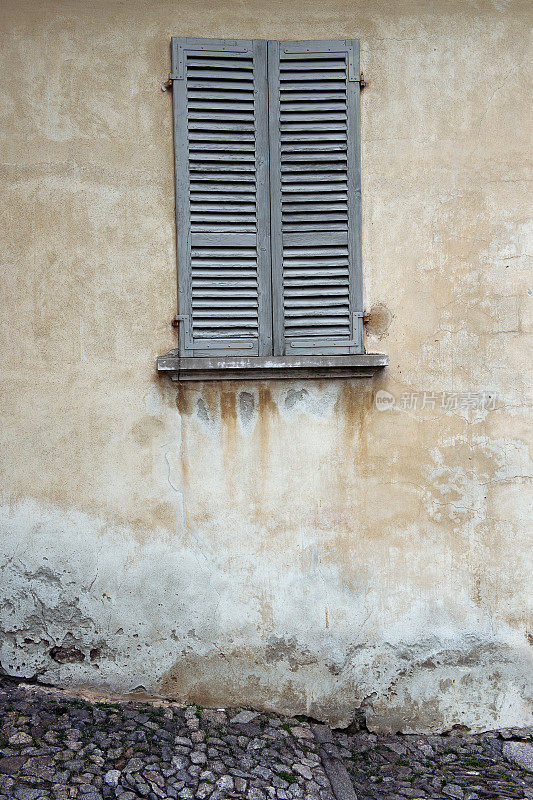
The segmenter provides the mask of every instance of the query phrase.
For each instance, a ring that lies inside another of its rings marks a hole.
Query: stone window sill
[[[367,378],[388,365],[389,361],[387,354],[373,353],[354,355],[255,357],[238,356],[230,357],[180,357],[177,350],[173,350],[157,359],[157,369],[160,374],[166,374],[174,381],[270,379],[343,378]]]

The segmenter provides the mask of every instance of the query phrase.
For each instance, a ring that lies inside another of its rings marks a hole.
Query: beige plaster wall
[[[532,20],[527,0],[255,1],[195,2],[4,0],[0,10],[0,60],[2,428],[2,576],[0,661],[5,672],[55,683],[92,685],[122,692],[136,687],[209,705],[241,704],[304,713],[344,725],[360,707],[370,727],[383,730],[441,730],[460,723],[476,729],[531,722],[531,508],[529,443],[531,274],[528,270],[528,170],[530,163],[528,36]],[[174,346],[175,280],[171,99],[158,88],[168,72],[170,35],[282,38],[359,38],[367,86],[362,97],[365,295],[374,312],[366,348],[389,353],[391,367],[375,380],[225,383],[178,387],[157,377],[154,358]],[[453,407],[454,393],[470,393],[490,393],[489,408]],[[379,389],[394,395],[395,407],[378,411],[374,396]],[[453,406],[441,408],[442,392]]]

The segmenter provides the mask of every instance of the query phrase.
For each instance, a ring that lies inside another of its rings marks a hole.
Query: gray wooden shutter
[[[256,355],[271,354],[272,348],[270,247],[269,242],[267,49],[264,41],[178,38],[172,38],[172,53],[178,271],[178,318],[180,322],[180,352],[181,356]]]
[[[359,44],[357,40],[340,41],[269,42],[269,103],[272,258],[274,326],[274,355],[363,353],[362,320],[361,209],[359,98]]]

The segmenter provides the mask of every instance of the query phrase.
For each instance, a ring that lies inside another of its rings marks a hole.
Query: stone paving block
[[[508,741],[503,746],[503,753],[506,758],[514,762],[519,766],[528,771],[533,773],[533,744],[526,742]]]

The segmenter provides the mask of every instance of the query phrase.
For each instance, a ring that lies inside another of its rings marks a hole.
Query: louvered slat
[[[358,108],[358,85],[353,78],[358,78],[358,43],[350,42],[282,42],[269,45],[270,134],[274,308],[275,354],[362,352],[362,337],[359,314],[362,310],[360,271],[360,190]]]
[[[180,352],[184,355],[262,355],[271,352],[270,256],[268,214],[267,124],[266,42],[187,39],[173,39],[173,70],[176,75],[173,85],[175,122],[179,283],[179,309],[184,321],[180,330]]]

